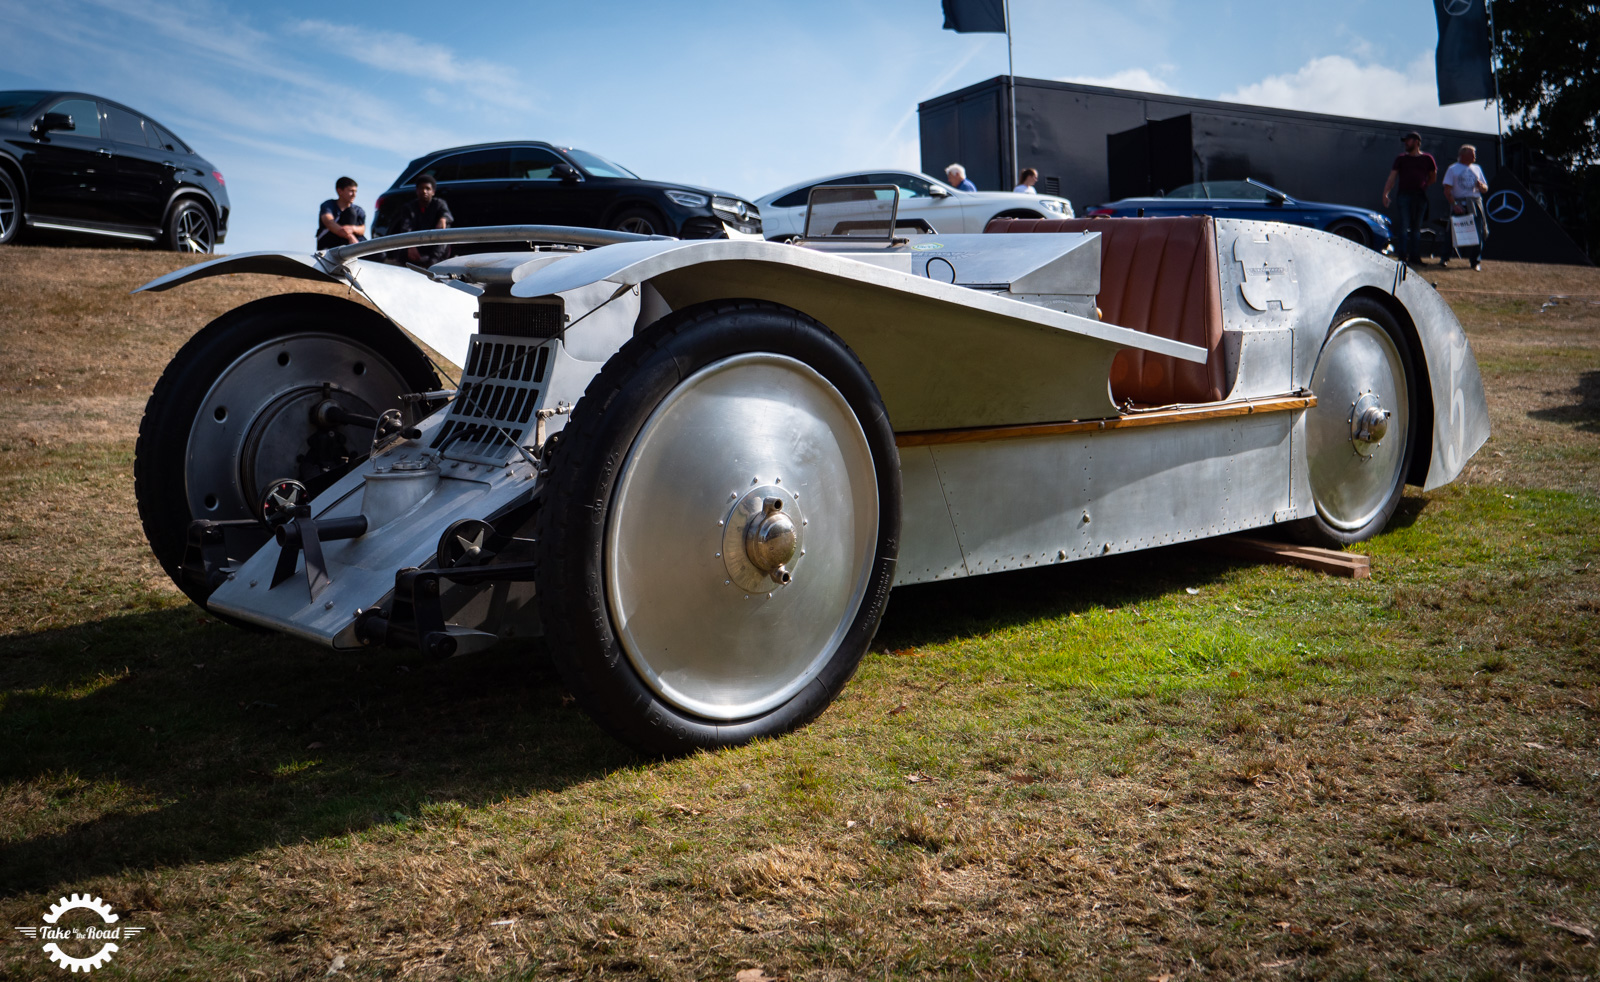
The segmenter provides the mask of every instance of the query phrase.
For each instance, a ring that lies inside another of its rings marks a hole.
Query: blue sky
[[[501,139],[542,139],[597,151],[648,177],[708,185],[752,198],[818,174],[873,166],[918,167],[917,102],[1006,72],[1005,37],[943,32],[939,0],[810,0],[804,3],[638,0],[330,3],[212,0],[0,0],[0,35],[6,39],[0,87],[86,90],[126,103],[174,129],[225,174],[234,209],[225,250],[311,249],[316,208],[342,173],[356,177],[367,208],[412,157],[443,147]],[[1342,0],[1336,3],[1011,0],[1016,74],[1493,132],[1494,111],[1475,104],[1438,107],[1431,69],[1436,30],[1429,0]]]

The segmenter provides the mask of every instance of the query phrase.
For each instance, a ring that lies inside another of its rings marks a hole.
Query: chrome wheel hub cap
[[[878,532],[878,491],[871,449],[853,411],[830,382],[801,361],[775,354],[746,354],[723,359],[696,372],[673,389],[644,424],[625,458],[607,513],[604,547],[605,585],[611,622],[629,662],[656,697],[679,711],[709,720],[730,721],[761,714],[793,698],[823,670],[854,621],[867,589]]]

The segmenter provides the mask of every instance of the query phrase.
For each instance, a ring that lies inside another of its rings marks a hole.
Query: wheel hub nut
[[[751,518],[745,528],[744,545],[747,556],[753,565],[778,583],[789,583],[792,577],[785,565],[793,558],[798,546],[798,531],[789,515],[783,511],[783,498],[769,497],[762,502],[762,511]]]
[[[1350,437],[1355,454],[1364,458],[1370,457],[1376,452],[1375,447],[1387,433],[1391,412],[1383,408],[1376,394],[1369,391],[1361,394],[1351,407],[1350,420]]]
[[[721,549],[719,555],[725,566],[729,585],[752,594],[764,594],[792,582],[796,565],[804,554],[802,539],[806,518],[793,491],[774,480],[772,484],[755,484],[738,496],[720,523]]]

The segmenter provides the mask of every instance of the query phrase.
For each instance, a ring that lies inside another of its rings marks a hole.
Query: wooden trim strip
[[[1181,423],[1270,412],[1301,410],[1317,405],[1316,396],[1308,392],[1232,402],[1216,403],[1130,414],[1112,418],[960,429],[913,431],[896,434],[896,446],[911,447],[1037,437],[1094,431]]]

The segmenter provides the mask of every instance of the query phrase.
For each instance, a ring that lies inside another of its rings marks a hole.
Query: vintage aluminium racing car
[[[686,241],[556,227],[433,230],[304,255],[260,253],[226,257],[172,273],[139,289],[162,290],[219,273],[267,273],[342,284],[368,302],[317,293],[268,297],[223,314],[182,347],[153,391],[141,426],[135,471],[139,511],[156,557],[189,597],[220,617],[341,649],[388,644],[444,657],[543,633],[563,680],[590,715],[620,739],[651,755],[730,745],[796,728],[822,712],[854,672],[877,628],[892,586],[1072,561],[1272,525],[1326,544],[1358,542],[1383,530],[1407,483],[1433,488],[1453,479],[1489,435],[1481,379],[1464,331],[1437,293],[1402,264],[1321,231],[1213,218],[998,220],[984,235],[897,235],[892,211],[847,215],[862,193],[816,202],[805,242]],[[421,272],[360,258],[413,244],[514,238],[547,244],[534,251],[469,255]],[[463,367],[448,387],[417,340]]]

